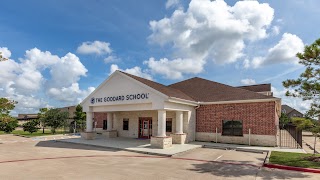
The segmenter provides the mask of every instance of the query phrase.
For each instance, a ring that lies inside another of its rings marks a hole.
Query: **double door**
[[[145,138],[149,139],[152,135],[152,118],[150,117],[140,117],[139,120],[139,138]]]

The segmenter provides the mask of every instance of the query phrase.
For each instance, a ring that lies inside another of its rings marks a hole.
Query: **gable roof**
[[[120,71],[118,71],[142,83],[164,94],[170,97],[173,97],[186,100],[195,101],[195,100],[183,92],[177,89],[172,88],[156,82],[146,79],[124,72]]]
[[[285,110],[285,114],[288,114],[294,111],[298,112],[298,113],[302,114],[302,113],[295,109],[287,105],[282,105],[281,108],[283,110]]]
[[[240,88],[255,92],[262,92],[271,91],[271,84],[255,84],[257,85],[243,86],[238,86],[238,88]]]
[[[255,92],[240,88],[230,86],[212,81],[196,77],[194,78],[188,79],[168,86],[175,89],[178,89],[188,95],[192,98],[197,101],[204,102],[231,101],[240,100],[263,99],[272,99],[272,97],[260,94]]]

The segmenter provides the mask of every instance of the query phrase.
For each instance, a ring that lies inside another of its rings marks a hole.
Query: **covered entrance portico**
[[[96,135],[94,131],[101,132],[104,138],[126,137],[131,138],[141,138],[150,139],[151,146],[155,148],[169,148],[174,144],[183,144],[195,140],[195,109],[197,103],[168,96],[157,89],[152,88],[152,85],[141,82],[120,71],[116,71],[90,95],[81,103],[86,114],[86,132],[82,133],[82,137],[87,140],[94,139]],[[107,130],[94,128],[95,123],[97,122],[96,113],[104,113],[106,117],[103,118],[107,121]]]

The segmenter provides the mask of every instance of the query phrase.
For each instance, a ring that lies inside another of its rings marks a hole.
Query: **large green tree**
[[[76,128],[79,129],[81,129],[83,131],[85,129],[86,119],[86,113],[83,112],[83,109],[81,105],[79,103],[76,107],[76,111],[74,113],[74,120],[76,124]]]
[[[57,128],[60,128],[66,125],[67,121],[69,115],[68,112],[64,112],[59,110],[60,109],[49,109],[45,114],[45,121],[46,125],[51,127],[51,130],[54,135],[55,133]]]
[[[14,109],[17,102],[15,101],[10,100],[6,98],[0,98],[0,131],[4,131],[7,133],[9,133],[13,131],[18,125],[18,121],[14,118],[10,116],[10,111]]]
[[[316,117],[320,116],[320,38],[314,42],[314,43],[310,45],[305,47],[303,52],[296,55],[299,59],[299,63],[306,67],[305,71],[301,74],[299,78],[295,79],[289,79],[283,82],[283,86],[287,88],[292,89],[292,91],[288,90],[286,94],[287,96],[300,97],[304,100],[312,100],[313,104],[312,102],[310,109],[307,113],[307,116],[312,117]]]

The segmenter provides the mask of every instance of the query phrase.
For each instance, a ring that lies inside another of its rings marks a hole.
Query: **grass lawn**
[[[312,154],[295,153],[283,152],[277,152],[273,151],[271,154],[269,161],[270,163],[275,164],[291,166],[300,167],[311,168],[315,168],[320,169],[320,162],[315,162],[304,159],[305,157],[312,156]],[[317,156],[320,157],[319,153]]]
[[[25,132],[22,130],[15,130],[11,133],[9,134],[21,135],[25,136],[30,137],[40,136],[53,135],[50,130],[45,130],[44,134],[43,135],[42,130],[43,129],[39,130],[38,131],[31,134],[29,132]],[[56,130],[56,133],[54,134],[63,134],[66,132],[63,130]],[[5,132],[1,131],[0,130],[0,135],[3,134],[5,134]]]

